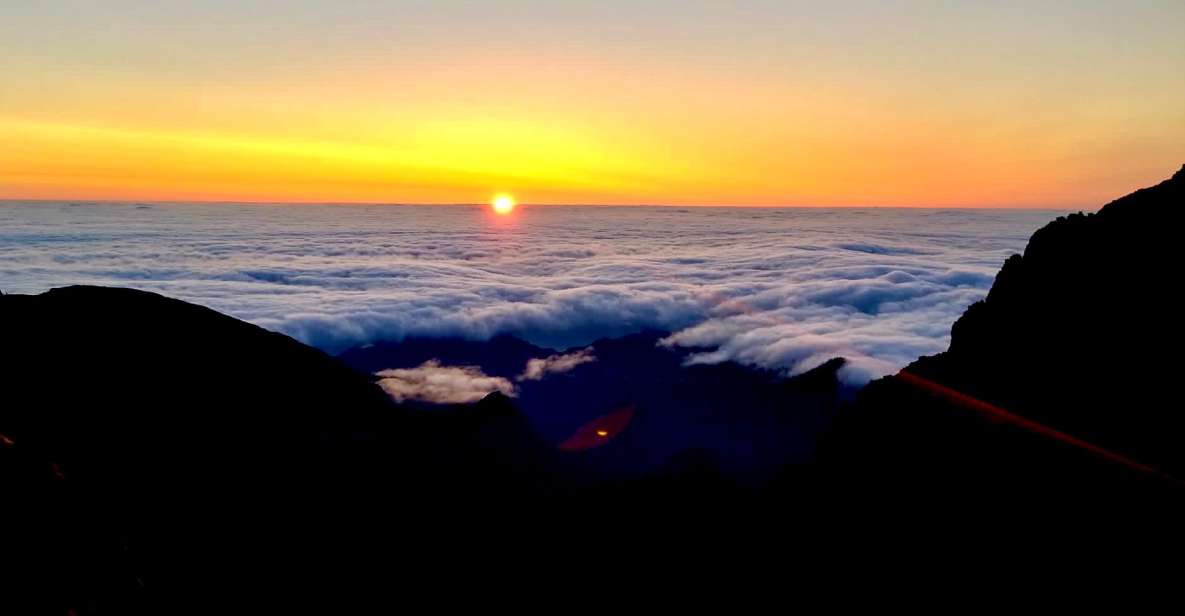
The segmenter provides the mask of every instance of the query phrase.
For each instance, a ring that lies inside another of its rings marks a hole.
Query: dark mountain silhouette
[[[515,409],[495,397],[450,414],[424,414],[395,405],[367,376],[308,346],[204,308],[149,293],[124,289],[69,287],[34,296],[0,295],[3,389],[0,416],[0,470],[9,535],[5,557],[31,579],[6,578],[6,583],[39,597],[56,610],[157,613],[178,599],[219,601],[242,593],[259,598],[278,588],[332,591],[349,585],[372,555],[360,546],[388,546],[397,540],[382,529],[442,528],[497,499],[549,490],[551,449],[535,439]],[[397,537],[404,555],[426,554],[468,536],[461,525],[445,539],[428,532]]]
[[[182,456],[176,449],[190,447],[212,451],[265,446],[290,451],[324,448],[392,409],[389,399],[367,379],[318,351],[293,340],[197,306],[145,292],[99,287],[68,287],[35,296],[5,295],[0,300],[4,346],[4,372],[7,383],[4,430],[27,447],[35,445],[66,465],[75,457],[122,459],[112,464],[136,463],[140,455],[162,456],[161,462]],[[112,414],[120,416],[120,425],[111,425]],[[154,437],[149,442],[139,438],[148,432]]]
[[[1185,477],[1185,416],[1175,401],[1181,344],[1173,285],[1179,276],[1179,248],[1185,204],[1185,167],[1167,181],[1116,200],[1093,214],[1073,214],[1053,221],[1033,235],[1023,255],[1013,255],[1005,263],[986,299],[971,306],[953,326],[949,351],[915,361],[900,374],[874,382],[863,391],[857,405],[832,432],[824,450],[831,468],[844,468],[843,476],[873,491],[920,496],[964,497],[976,501],[1036,499],[1045,502],[1066,498],[1107,500],[1118,494],[1177,498],[1180,486],[1163,476]]]

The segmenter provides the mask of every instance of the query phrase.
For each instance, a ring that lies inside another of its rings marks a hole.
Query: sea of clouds
[[[382,339],[396,340],[409,336],[457,336],[481,340],[505,332],[560,350],[651,327],[673,333],[663,343],[693,348],[695,362],[735,361],[797,373],[838,355],[851,360],[846,375],[853,381],[867,380],[946,347],[951,324],[968,305],[984,296],[1004,258],[1023,249],[1028,235],[1061,212],[1001,210],[597,207],[520,207],[511,217],[498,217],[476,206],[325,206],[42,203],[0,203],[0,291],[30,293],[71,284],[119,285],[154,291],[214,308],[333,352]]]

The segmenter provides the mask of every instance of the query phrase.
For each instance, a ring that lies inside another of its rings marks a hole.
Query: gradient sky
[[[1090,207],[1168,176],[1185,161],[1185,1],[1118,2],[1030,0],[1022,2],[698,2],[694,0],[567,2],[525,0],[497,2],[324,0],[159,2],[45,0],[3,3],[0,14],[0,198],[175,200],[478,202],[506,190],[523,202],[790,205],[952,205]]]

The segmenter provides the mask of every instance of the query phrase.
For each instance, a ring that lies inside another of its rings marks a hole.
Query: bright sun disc
[[[493,210],[498,214],[502,215],[509,214],[514,209],[516,204],[514,199],[509,195],[497,195],[492,202]]]

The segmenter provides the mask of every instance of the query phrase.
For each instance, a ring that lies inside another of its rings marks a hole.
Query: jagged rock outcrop
[[[845,466],[866,485],[908,487],[923,493],[932,488],[978,494],[986,498],[1019,498],[1024,494],[1055,494],[1060,490],[1101,494],[1147,482],[1160,486],[1174,483],[1162,475],[1185,477],[1185,417],[1176,398],[1181,340],[1177,300],[1185,186],[1185,167],[1168,180],[1109,203],[1097,213],[1063,216],[1034,233],[1024,253],[1007,259],[986,299],[971,306],[953,326],[949,351],[914,362],[899,374],[873,383],[863,393],[857,406],[830,436],[827,457],[833,466]]]

